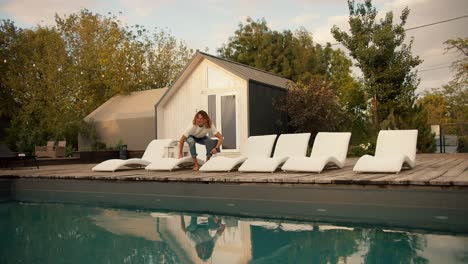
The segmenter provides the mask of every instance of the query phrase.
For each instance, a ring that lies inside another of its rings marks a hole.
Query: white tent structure
[[[156,129],[155,120],[155,111],[154,104],[160,100],[160,99],[167,90],[167,88],[161,88],[135,92],[126,95],[117,95],[113,97],[100,106],[84,118],[85,122],[90,123],[95,129],[98,140],[104,143],[108,146],[114,146],[120,141],[127,145],[129,150],[144,150],[150,141],[155,138]],[[90,147],[92,143],[91,139],[79,136],[79,150],[85,150]]]

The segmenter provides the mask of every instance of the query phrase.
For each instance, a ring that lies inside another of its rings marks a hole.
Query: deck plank
[[[464,159],[460,158],[460,162],[458,165],[454,166],[447,171],[448,172],[443,175],[446,177],[455,177],[463,173],[468,167],[468,159]]]
[[[421,185],[432,185],[431,181],[445,174],[450,168],[459,164],[461,159],[454,159],[448,159],[441,163],[437,163],[437,165],[433,167],[429,166],[426,168],[416,173],[411,174],[405,179],[408,180],[408,184]]]
[[[228,178],[239,176],[240,172],[235,171],[227,174],[224,172],[208,173],[204,173],[203,176],[202,181],[207,182],[224,182],[228,181]]]
[[[453,180],[453,185],[458,186],[468,186],[468,170],[465,170],[458,176]]]
[[[30,167],[10,169],[0,169],[0,177],[54,178],[59,179],[117,180],[128,181],[151,181],[174,182],[201,182],[205,183],[218,182],[241,184],[247,183],[266,184],[340,184],[379,185],[383,186],[392,185],[423,186],[468,186],[468,154],[418,154],[415,168],[402,170],[399,174],[383,173],[356,173],[352,171],[357,158],[349,158],[344,168],[340,169],[329,167],[320,173],[302,172],[285,172],[278,170],[273,173],[242,173],[235,170],[231,172],[194,172],[190,169],[184,168],[172,171],[146,171],[142,169],[132,169],[114,172],[95,172],[90,169],[96,164],[76,164],[43,166],[39,169]]]
[[[405,182],[411,175],[419,173],[427,168],[437,168],[446,162],[441,159],[433,158],[435,159],[431,159],[419,161],[413,169],[403,168],[400,173],[388,173],[385,176],[371,180],[372,183],[380,182],[382,184],[408,184],[408,182]]]
[[[467,166],[466,160],[462,158],[456,159],[456,163],[452,163],[452,164],[449,163],[443,168],[447,171],[441,175],[431,180],[430,183],[432,185],[447,185],[445,186],[453,185],[453,180],[458,176],[466,169],[466,164]]]

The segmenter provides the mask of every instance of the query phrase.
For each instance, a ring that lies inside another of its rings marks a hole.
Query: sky
[[[120,20],[129,25],[142,25],[151,30],[158,28],[166,29],[177,38],[184,41],[190,48],[204,51],[207,47],[209,53],[216,55],[216,49],[222,46],[247,17],[258,19],[264,18],[273,30],[293,30],[303,27],[312,33],[314,41],[321,44],[336,43],[329,31],[334,24],[344,30],[349,28],[347,23],[349,12],[346,0],[283,0],[278,1],[256,0],[206,0],[202,1],[172,0],[77,0],[70,1],[49,0],[0,0],[0,18],[13,20],[20,27],[33,27],[39,24],[50,25],[54,23],[54,14],[64,15],[76,12],[83,8],[102,14],[116,14]],[[468,17],[458,20],[423,28],[407,31],[407,42],[414,36],[413,53],[425,61],[418,68],[421,82],[417,90],[418,93],[438,87],[449,82],[454,75],[449,65],[460,56],[453,52],[445,53],[443,42],[449,38],[468,37]],[[461,16],[468,15],[468,0],[373,0],[381,18],[386,12],[393,11],[395,18],[399,18],[404,7],[408,7],[411,11],[407,23],[407,28],[428,24]],[[359,76],[359,69],[353,68],[354,75]],[[337,45],[333,47],[344,49],[341,45]]]

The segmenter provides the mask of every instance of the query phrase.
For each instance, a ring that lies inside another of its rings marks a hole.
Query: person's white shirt
[[[214,125],[212,123],[211,128],[207,128],[204,126],[199,127],[201,126],[190,124],[192,125],[188,126],[183,135],[186,137],[191,136],[198,138],[202,138],[208,135],[210,137],[214,136],[218,131]]]

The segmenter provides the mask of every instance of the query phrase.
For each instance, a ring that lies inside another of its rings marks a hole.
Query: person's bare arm
[[[186,232],[185,220],[183,215],[180,216],[181,225],[181,229],[185,232]]]
[[[225,228],[225,225],[223,224],[222,223],[221,219],[220,219],[215,216],[214,215],[213,220],[218,227],[216,234],[219,235],[220,235],[224,232]]]
[[[221,133],[217,132],[214,136],[218,138],[218,141],[216,145],[211,151],[212,154],[216,154],[217,153],[217,149],[221,146],[224,140],[224,138]]]
[[[183,147],[185,142],[187,138],[184,134],[180,139],[179,142],[179,159],[183,157]]]

